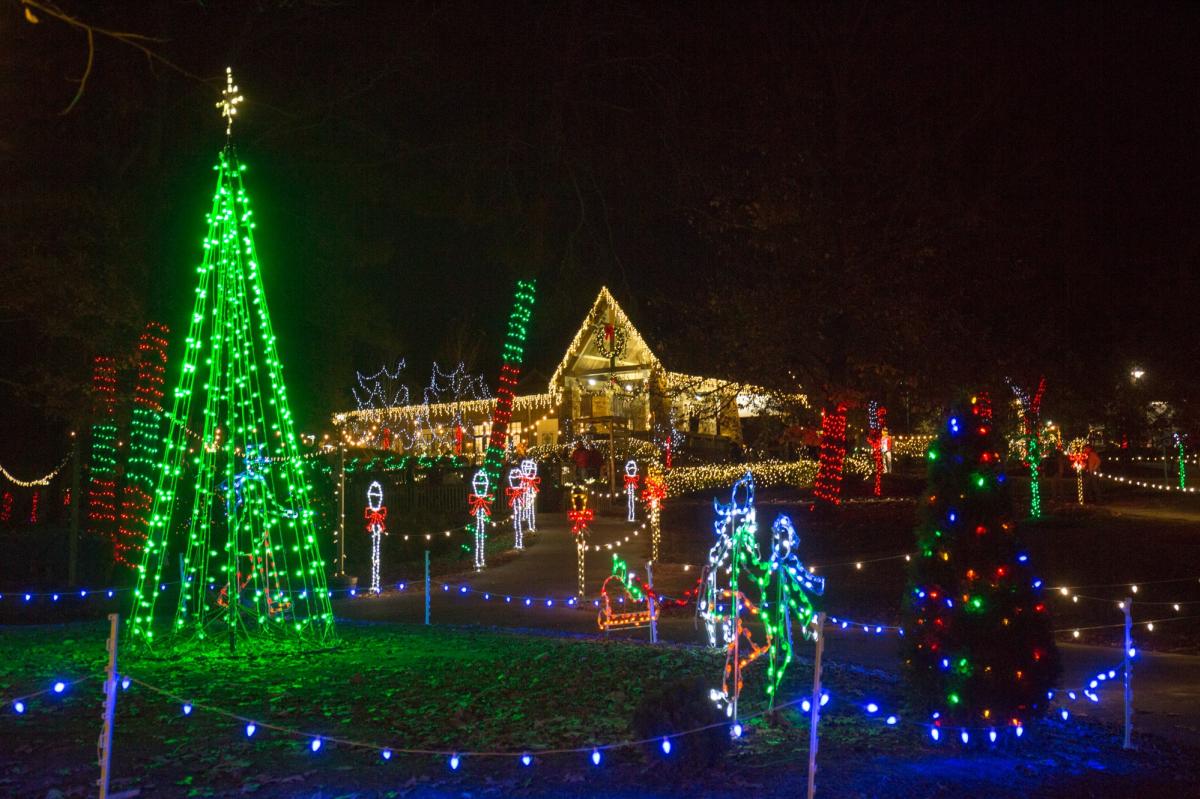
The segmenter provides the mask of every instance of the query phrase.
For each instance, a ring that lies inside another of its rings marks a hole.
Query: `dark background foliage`
[[[258,245],[298,417],[309,430],[349,403],[353,374],[407,355],[413,375],[424,375],[430,360],[465,358],[491,375],[514,277],[537,275],[540,289],[530,344],[532,366],[551,371],[600,284],[609,284],[670,367],[735,376],[785,388],[798,382],[815,398],[855,391],[921,409],[940,406],[955,389],[1049,375],[1048,411],[1066,422],[1095,416],[1134,361],[1147,368],[1152,398],[1179,399],[1194,391],[1197,225],[1197,8],[1182,4],[692,3],[194,2],[65,4],[61,10],[93,25],[162,38],[147,45],[194,78],[101,35],[84,95],[65,116],[88,56],[85,34],[44,14],[32,25],[13,0],[0,5],[0,161],[3,181],[0,387],[5,462],[41,465],[57,436],[82,419],[93,354],[127,355],[143,320],[156,317],[179,331],[187,314],[221,126],[213,106],[230,63],[247,98],[234,134],[259,218]]]

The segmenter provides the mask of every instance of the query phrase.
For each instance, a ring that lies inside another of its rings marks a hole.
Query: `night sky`
[[[64,430],[80,417],[93,354],[128,351],[147,317],[180,327],[186,318],[223,129],[215,104],[229,64],[246,98],[234,134],[258,217],[257,241],[296,414],[308,430],[349,404],[354,375],[406,356],[412,384],[424,384],[431,359],[460,359],[493,378],[513,279],[536,275],[540,287],[529,348],[531,367],[549,375],[601,284],[611,288],[668,366],[784,386],[790,369],[814,397],[853,391],[895,402],[899,392],[933,408],[957,389],[1049,376],[1048,413],[1097,414],[1134,362],[1147,369],[1149,390],[1178,401],[1195,395],[1197,259],[1200,254],[1198,171],[1200,9],[1192,4],[975,4],[408,3],[248,2],[66,3],[62,10],[98,27],[156,37],[143,43],[170,65],[101,34],[85,92],[66,115],[87,58],[86,34],[44,14],[30,25],[16,2],[0,7],[4,285],[0,287],[1,462],[38,467],[57,457]]]

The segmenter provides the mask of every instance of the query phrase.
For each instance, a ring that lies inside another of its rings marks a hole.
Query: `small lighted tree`
[[[814,507],[821,505],[834,506],[840,504],[844,464],[846,453],[846,405],[838,402],[835,406],[826,409],[823,416],[820,444],[818,472],[813,485]]]
[[[1019,728],[1045,710],[1048,692],[1060,670],[1047,607],[1012,516],[1012,506],[990,409],[985,400],[979,397],[955,405],[941,432],[928,451],[928,488],[918,507],[917,551],[909,570],[909,584],[904,600],[903,664],[916,701],[929,713],[934,729]]]
[[[1040,482],[1040,465],[1044,456],[1040,430],[1040,417],[1041,403],[1045,388],[1045,378],[1041,377],[1033,394],[1029,394],[1009,380],[1008,383],[1016,398],[1025,446],[1023,455],[1023,459],[1030,472],[1030,518],[1041,518]]]
[[[868,442],[872,449],[874,472],[874,485],[873,492],[875,496],[882,496],[882,475],[885,469],[884,460],[884,431],[886,427],[886,409],[873,400],[868,405]]]

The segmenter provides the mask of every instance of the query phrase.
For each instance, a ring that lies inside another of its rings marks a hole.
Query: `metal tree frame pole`
[[[813,799],[815,792],[816,758],[818,747],[818,728],[820,711],[822,667],[822,660],[825,636],[824,632],[825,612],[820,612],[816,618],[814,673],[810,712],[810,734],[808,768],[807,799]]]
[[[430,573],[430,555],[429,550],[425,550],[424,555],[425,577],[425,593],[424,612],[425,610],[424,621],[425,625],[430,625],[431,580]]]
[[[344,442],[339,448],[339,509],[338,532],[338,557],[337,576],[343,576],[345,572],[345,501],[345,447]]]
[[[115,708],[117,699],[117,663],[119,614],[108,614],[110,625],[110,633],[107,644],[107,649],[109,656],[105,684],[104,682],[105,702],[102,716],[103,722],[102,730],[98,742],[98,755],[100,774],[98,782],[99,790],[99,799],[107,799],[110,776],[111,750]]]
[[[647,594],[648,609],[650,618],[649,622],[651,642],[656,644],[658,639],[655,612],[655,604],[653,596],[653,585],[652,562],[647,562],[646,566],[647,580],[647,587],[651,590]]]
[[[77,437],[74,446],[70,495],[71,501],[70,505],[68,551],[68,576],[67,583],[69,587],[75,587],[77,579],[78,552],[80,525],[81,483],[82,461],[82,448]]]
[[[1127,597],[1123,604],[1124,622],[1124,733],[1123,748],[1127,750],[1134,748],[1131,741],[1132,727],[1132,659],[1131,655],[1132,647],[1132,624],[1131,613],[1132,597]]]

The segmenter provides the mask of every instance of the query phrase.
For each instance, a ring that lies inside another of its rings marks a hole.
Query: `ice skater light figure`
[[[532,459],[524,459],[521,463],[522,482],[525,489],[524,508],[526,515],[526,528],[532,532],[536,532],[536,504],[540,483],[537,462]]]
[[[514,535],[514,549],[523,550],[523,527],[526,516],[525,508],[526,498],[526,490],[522,481],[522,471],[518,468],[513,468],[509,471],[508,478],[509,487],[505,490],[510,509]]]
[[[481,469],[475,473],[472,481],[473,493],[469,495],[468,499],[470,511],[474,517],[474,566],[477,571],[483,569],[486,565],[485,547],[486,541],[486,527],[490,514],[491,498],[489,494],[489,480],[485,471]]]
[[[625,472],[624,480],[627,497],[627,522],[636,522],[636,510],[635,508],[637,488],[639,480],[637,462],[631,459],[627,461],[624,468]]]
[[[790,517],[781,514],[772,525],[772,552],[769,566],[771,581],[766,593],[762,617],[768,640],[768,683],[766,689],[772,704],[785,672],[793,657],[793,613],[797,618],[803,638],[809,641],[812,637],[811,624],[816,612],[810,597],[824,595],[825,579],[809,571],[798,558],[799,539]]]
[[[809,597],[824,593],[824,581],[805,568],[796,555],[798,540],[790,519],[781,515],[773,527],[773,545],[770,557],[764,560],[759,553],[753,476],[748,473],[734,484],[730,504],[715,502],[717,541],[711,550],[702,582],[698,612],[704,618],[710,644],[726,648],[726,662],[720,690],[713,689],[710,696],[731,718],[736,719],[744,669],[765,654],[768,664],[767,692],[771,705],[793,653],[792,615],[797,616],[803,637],[811,637],[810,623],[815,612]],[[746,621],[756,615],[764,626],[765,641],[757,643]]]
[[[387,516],[387,509],[383,504],[383,490],[381,484],[377,481],[373,481],[368,488],[367,495],[367,506],[364,510],[364,516],[366,520],[366,528],[372,537],[371,585],[370,589],[372,593],[379,594],[381,590],[380,575],[380,560],[381,538],[386,532],[384,521]]]

